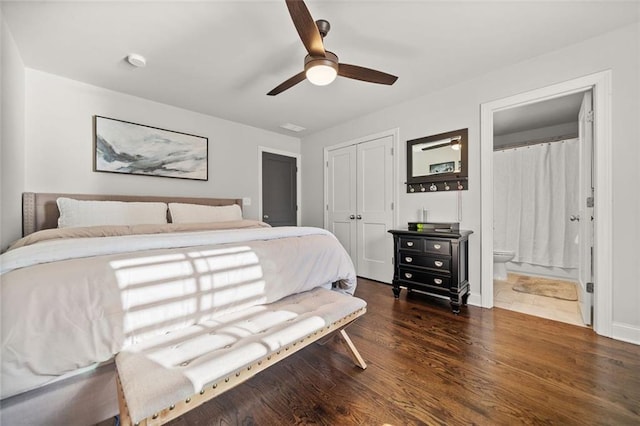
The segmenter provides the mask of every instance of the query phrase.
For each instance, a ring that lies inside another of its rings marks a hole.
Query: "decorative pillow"
[[[172,223],[193,223],[216,222],[220,222],[242,220],[242,210],[237,204],[222,206],[213,206],[193,204],[177,203],[168,203]]]
[[[56,200],[60,214],[58,221],[58,228],[110,225],[167,224],[167,204],[159,202],[132,202],[110,201],[95,201],[79,200],[61,197]]]

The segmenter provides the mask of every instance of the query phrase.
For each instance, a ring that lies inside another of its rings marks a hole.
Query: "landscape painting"
[[[108,172],[200,180],[208,180],[208,138],[129,122],[95,115],[95,160],[94,169],[98,172]]]

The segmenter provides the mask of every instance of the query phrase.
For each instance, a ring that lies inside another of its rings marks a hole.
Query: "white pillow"
[[[213,206],[193,204],[177,203],[168,203],[172,223],[192,223],[215,222],[220,222],[242,220],[242,211],[239,205],[236,204],[223,206]]]
[[[109,201],[87,201],[61,197],[56,200],[60,214],[57,224],[59,228],[107,225],[167,224],[167,204],[159,202],[131,202]]]

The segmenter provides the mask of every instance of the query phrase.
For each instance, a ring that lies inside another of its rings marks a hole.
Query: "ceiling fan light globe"
[[[333,82],[337,76],[337,71],[334,67],[327,65],[320,64],[309,67],[306,71],[306,77],[312,84],[320,86],[324,86],[329,84]]]
[[[338,73],[338,57],[331,52],[325,50],[325,57],[320,57],[308,55],[305,58],[304,68],[306,77],[312,84],[320,86],[327,85],[334,81]]]

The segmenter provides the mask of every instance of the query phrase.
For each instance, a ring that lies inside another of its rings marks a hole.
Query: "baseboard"
[[[578,269],[574,268],[546,267],[547,266],[535,265],[526,263],[508,262],[507,265],[507,272],[519,274],[537,276],[554,279],[573,281],[578,281]]]
[[[633,344],[640,345],[640,328],[636,325],[629,324],[617,322],[612,322],[612,338]]]
[[[475,306],[482,307],[482,303],[481,296],[479,293],[470,293],[467,303],[470,305]]]

